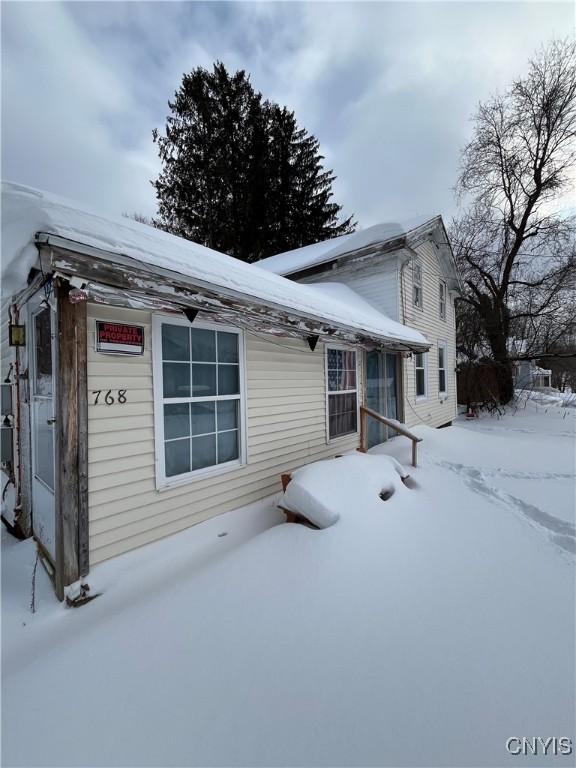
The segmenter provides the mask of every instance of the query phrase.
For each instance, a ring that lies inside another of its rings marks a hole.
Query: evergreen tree
[[[355,225],[350,218],[339,221],[340,206],[332,201],[333,172],[324,170],[318,140],[298,125],[294,113],[266,100],[254,90],[244,70],[230,75],[222,63],[217,62],[211,72],[199,67],[184,76],[180,88],[171,102],[164,135],[152,133],[164,168],[154,183],[159,205],[157,226],[246,261],[254,261],[272,254],[351,232]]]

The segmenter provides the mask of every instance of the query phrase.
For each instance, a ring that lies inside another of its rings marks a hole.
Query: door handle
[[[46,423],[49,425],[53,425],[56,421],[56,419],[54,418],[50,418],[46,420]]]

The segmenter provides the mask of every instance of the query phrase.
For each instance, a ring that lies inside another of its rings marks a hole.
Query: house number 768
[[[91,391],[94,396],[94,405],[96,405],[100,402],[109,406],[115,403],[124,404],[127,402],[126,394],[127,390],[125,389],[118,389],[115,397],[112,390],[106,391],[101,401],[100,398],[104,391],[104,390]]]

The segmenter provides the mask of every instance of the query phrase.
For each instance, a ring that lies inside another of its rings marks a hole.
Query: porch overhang
[[[45,266],[77,287],[70,295],[70,300],[88,299],[99,303],[180,314],[190,308],[206,314],[216,320],[257,332],[306,340],[313,335],[324,341],[336,341],[358,344],[368,349],[387,349],[395,351],[423,352],[431,348],[428,343],[404,339],[370,329],[361,328],[308,312],[232,289],[136,259],[48,233],[38,232],[35,239]]]

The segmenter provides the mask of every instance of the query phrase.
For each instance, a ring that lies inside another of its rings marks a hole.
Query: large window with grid
[[[215,470],[240,465],[242,458],[242,402],[243,394],[242,335],[240,331],[229,328],[192,325],[188,322],[154,317],[154,356],[156,431],[158,478],[160,486],[206,474]]]
[[[328,420],[328,438],[333,439],[357,432],[358,414],[357,363],[355,351],[336,347],[326,347],[327,410]]]

